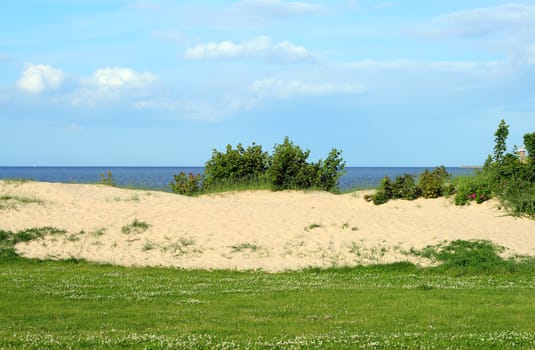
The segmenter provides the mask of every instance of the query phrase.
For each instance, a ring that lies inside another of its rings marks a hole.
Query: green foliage
[[[376,193],[372,196],[372,200],[374,204],[378,205],[386,203],[389,200],[393,197],[393,190],[394,192],[393,184],[390,178],[391,177],[385,176],[381,181],[380,185]]]
[[[173,175],[175,181],[170,183],[170,186],[173,192],[178,194],[191,196],[201,191],[201,175],[197,174],[189,173],[189,175],[182,171],[177,175]]]
[[[436,167],[433,171],[425,170],[420,176],[418,185],[424,198],[437,198],[445,195],[447,191],[446,186],[446,182],[450,179],[451,175],[447,172],[445,166],[439,166],[441,167]]]
[[[32,203],[41,204],[43,203],[43,201],[35,198],[7,195],[4,195],[0,196],[0,210],[3,209],[15,209],[17,208],[19,204],[28,204]]]
[[[100,183],[104,185],[112,186],[116,186],[115,180],[111,171],[107,171],[106,175],[102,173],[100,175],[101,180]]]
[[[245,149],[240,142],[234,150],[231,145],[227,145],[225,154],[214,149],[212,153],[212,158],[206,162],[203,183],[203,187],[207,189],[218,185],[232,183],[245,183],[258,180],[259,178],[263,178],[265,173],[269,168],[271,159],[268,153],[262,150],[262,146],[253,144]]]
[[[134,221],[130,224],[126,225],[121,228],[122,233],[127,234],[133,233],[136,234],[142,233],[147,230],[150,226],[150,225],[145,222],[134,219]]]
[[[456,188],[456,192],[454,200],[456,205],[465,205],[472,201],[476,202],[479,204],[487,200],[492,198],[492,188],[490,184],[490,180],[491,178],[487,172],[476,172],[476,174],[471,176],[465,176],[454,179],[454,185]]]
[[[320,160],[316,163],[309,163],[308,158],[311,151],[301,149],[286,137],[283,143],[275,146],[268,174],[273,190],[298,189],[309,189],[314,188],[329,191],[335,191],[338,186],[338,181],[343,172],[345,164],[341,156],[341,151],[333,148],[325,161]]]
[[[271,273],[256,271],[213,270],[209,271],[156,268],[124,267],[73,261],[16,261],[0,264],[0,342],[0,349],[294,349],[531,349],[535,343],[533,317],[535,310],[534,268],[504,272],[493,269],[488,272],[464,274],[455,269],[420,268],[408,263],[337,269],[307,269],[295,272]]]
[[[30,228],[15,232],[0,230],[0,261],[7,261],[19,258],[15,251],[15,244],[22,242],[27,242],[45,237],[46,235],[65,234],[67,231],[52,227],[48,227],[34,228]]]
[[[451,191],[446,186],[446,180],[450,178],[444,166],[436,167],[431,173],[427,168],[420,176],[418,185],[415,181],[415,175],[407,174],[397,176],[393,182],[388,176],[382,179],[379,188],[372,197],[372,201],[377,205],[383,204],[392,199],[398,199],[413,200],[423,196],[426,198],[435,198]]]
[[[198,193],[210,193],[233,190],[264,189],[280,190],[289,189],[316,189],[334,192],[338,190],[339,179],[343,172],[345,164],[341,156],[342,152],[333,148],[326,159],[313,163],[308,162],[310,151],[301,149],[298,145],[294,145],[287,136],[281,145],[275,145],[272,157],[262,150],[262,146],[254,144],[245,148],[239,143],[234,150],[231,145],[227,145],[225,153],[213,150],[211,159],[206,162],[204,177],[191,174],[187,177],[184,172],[174,176],[174,180],[170,185],[173,192],[181,194],[192,195]]]
[[[315,181],[314,177],[317,176],[319,171],[312,166],[307,162],[310,152],[309,150],[302,150],[299,146],[295,145],[286,136],[283,143],[275,146],[272,158],[272,163],[269,169],[268,174],[271,180],[273,190],[296,189],[310,188]]]
[[[535,219],[535,183],[525,181],[518,180],[509,182],[507,186],[503,188],[500,194],[500,199],[502,204],[509,213],[514,216],[526,216]]]
[[[415,180],[415,176],[410,174],[405,174],[400,176],[396,176],[392,189],[392,199],[399,199],[412,200],[417,199],[420,195],[420,190],[416,184]]]
[[[339,185],[339,180],[343,173],[345,166],[345,162],[341,156],[342,152],[333,147],[329,153],[328,157],[323,161],[319,160],[318,167],[320,169],[319,184],[319,188],[326,191],[336,191]]]
[[[506,146],[506,142],[509,132],[509,127],[503,119],[502,119],[494,135],[495,135],[494,157],[494,161],[498,163],[502,161],[505,153],[507,149]]]
[[[506,141],[508,134],[508,125],[502,119],[495,134],[494,157],[489,156],[485,163],[483,170],[470,179],[465,179],[458,185],[456,200],[456,204],[464,204],[471,199],[481,202],[493,196],[497,197],[510,214],[517,216],[527,216],[535,219],[535,166],[531,156],[526,162],[521,161],[515,150],[511,153],[506,153]],[[524,134],[524,142],[529,154],[535,154],[535,133]]]
[[[417,255],[433,259],[442,264],[437,268],[441,271],[453,270],[456,274],[465,274],[497,272],[510,272],[514,271],[522,265],[530,262],[526,261],[516,262],[513,259],[505,260],[497,254],[504,252],[504,247],[498,246],[487,240],[455,240],[445,244],[440,244],[426,247],[420,251],[412,251]]]
[[[375,205],[379,205],[387,203],[389,199],[391,199],[385,191],[378,190],[373,196],[372,194],[372,200]]]
[[[525,134],[523,138],[525,147],[531,160],[532,165],[535,165],[535,159],[534,161],[535,155],[535,132],[531,133],[529,133]]]

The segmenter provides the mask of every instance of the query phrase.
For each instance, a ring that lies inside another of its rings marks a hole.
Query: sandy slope
[[[269,271],[276,271],[314,266],[348,265],[409,260],[418,263],[417,259],[405,253],[412,247],[419,248],[446,240],[461,239],[488,239],[507,248],[509,254],[535,255],[535,221],[505,216],[495,202],[456,208],[448,199],[405,201],[393,201],[381,206],[376,206],[363,200],[363,192],[341,195],[313,192],[272,192],[266,191],[229,193],[192,198],[167,193],[120,189],[100,185],[56,184],[36,182],[21,183],[0,181],[0,196],[8,195],[41,199],[43,203],[16,203],[16,208],[0,209],[0,229],[13,231],[33,227],[51,226],[67,230],[67,234],[51,236],[43,240],[18,245],[17,250],[25,256],[41,258],[77,258],[123,265],[155,265],[189,268],[263,269]],[[130,224],[136,219],[151,225],[145,232],[124,234],[121,228]]]

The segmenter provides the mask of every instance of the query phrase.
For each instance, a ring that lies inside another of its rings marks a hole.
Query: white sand
[[[17,244],[17,252],[28,257],[62,259],[71,257],[122,265],[157,266],[210,269],[258,269],[276,271],[309,267],[347,266],[398,261],[425,262],[405,253],[412,248],[419,249],[431,244],[458,239],[485,239],[507,248],[506,254],[535,255],[535,221],[507,216],[494,201],[457,208],[449,199],[393,201],[381,206],[376,206],[363,200],[363,192],[341,195],[318,192],[276,192],[262,191],[219,194],[192,198],[168,193],[121,189],[100,185],[58,184],[35,182],[23,183],[0,181],[0,196],[7,195],[40,199],[43,203],[15,203],[16,207],[0,209],[0,229],[15,231],[27,228],[49,226],[67,230],[66,234],[49,236],[41,240]],[[145,232],[124,234],[121,227],[131,224],[136,219],[151,225]]]

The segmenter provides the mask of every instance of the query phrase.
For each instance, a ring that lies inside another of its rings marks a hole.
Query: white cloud
[[[200,44],[194,47],[186,49],[185,57],[189,59],[213,59],[228,58],[251,57],[276,58],[288,61],[300,61],[312,59],[313,55],[305,48],[294,44],[288,41],[282,41],[277,43],[273,43],[272,38],[265,36],[259,36],[251,40],[240,43],[235,43],[231,41],[216,42],[212,42],[205,44]]]
[[[90,105],[94,106],[102,103],[114,101],[120,101],[126,98],[136,97],[148,93],[150,85],[158,79],[156,75],[146,72],[137,72],[130,68],[120,67],[99,68],[88,78],[81,79],[80,84],[80,88],[71,95],[70,100],[71,104],[77,106],[86,105]]]
[[[260,98],[286,98],[306,96],[316,96],[340,94],[356,94],[364,92],[366,89],[363,85],[336,83],[311,83],[295,80],[290,81],[275,79],[264,79],[255,81],[251,86],[252,91]]]
[[[23,91],[31,93],[38,94],[48,89],[56,89],[60,88],[65,78],[65,74],[60,70],[48,65],[39,65],[27,64],[26,69],[23,71],[22,76],[17,83],[18,88]]]
[[[137,72],[129,68],[115,67],[111,68],[105,68],[97,69],[93,74],[91,78],[88,82],[95,85],[100,88],[109,89],[132,88],[142,88],[157,80],[157,76],[151,73],[146,72],[142,73]]]

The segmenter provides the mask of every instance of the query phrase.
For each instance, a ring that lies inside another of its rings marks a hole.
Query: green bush
[[[503,189],[499,195],[500,201],[507,211],[514,216],[526,216],[535,219],[535,183],[531,183],[526,181],[522,181],[516,180],[517,181],[512,181]]]
[[[435,198],[454,191],[448,186],[446,186],[446,180],[450,177],[444,166],[435,168],[431,173],[427,168],[420,176],[418,185],[415,181],[415,175],[409,174],[404,174],[396,177],[393,181],[387,176],[382,179],[377,191],[372,197],[372,201],[377,205],[386,203],[389,199],[398,199],[413,200],[418,198],[423,195],[426,198]]]
[[[174,181],[170,183],[171,190],[175,193],[183,195],[193,195],[201,191],[201,175],[197,174],[189,173],[189,175],[182,171],[177,175],[173,175]]]
[[[441,167],[437,167],[431,172],[427,169],[420,175],[419,182],[419,187],[421,191],[421,195],[425,198],[437,198],[444,195],[448,192],[451,192],[451,189],[446,189],[446,182],[450,179],[451,175],[447,172],[444,166],[439,166]]]
[[[268,176],[273,190],[298,189],[311,189],[315,188],[327,191],[333,191],[337,190],[339,177],[341,176],[345,165],[339,150],[332,149],[325,161],[320,160],[316,163],[309,163],[308,158],[311,151],[301,149],[299,146],[295,145],[286,137],[282,144],[275,145],[270,167],[268,171]]]
[[[311,167],[307,161],[310,151],[308,150],[302,150],[299,146],[295,145],[286,136],[283,143],[275,146],[272,158],[272,163],[268,172],[272,185],[272,190],[296,189],[309,188],[315,181],[313,178],[318,175],[318,170]]]
[[[273,156],[262,150],[262,146],[254,144],[245,148],[239,143],[234,150],[231,145],[227,145],[226,152],[220,152],[214,149],[210,160],[206,162],[204,176],[189,174],[189,177],[183,172],[174,176],[174,181],[170,183],[171,190],[176,193],[190,195],[200,192],[213,192],[233,190],[262,189],[282,190],[287,189],[316,189],[334,192],[338,190],[339,180],[343,172],[345,164],[341,156],[342,152],[333,148],[326,159],[313,163],[308,162],[310,151],[301,149],[298,145],[294,145],[287,136],[283,143],[274,147]]]
[[[491,178],[487,172],[478,171],[475,175],[459,177],[453,180],[456,190],[454,201],[456,205],[465,205],[473,201],[477,202],[478,204],[492,198],[492,188],[490,184],[490,178]]]
[[[341,156],[342,152],[334,148],[330,152],[328,156],[325,161],[319,161],[318,166],[320,174],[319,177],[319,188],[326,191],[334,191],[338,189],[339,184],[339,180],[343,173],[345,167],[345,163]]]
[[[371,197],[374,204],[376,205],[380,205],[388,202],[391,198],[386,192],[382,190],[379,190]]]
[[[203,183],[203,187],[208,189],[214,186],[241,183],[245,183],[255,181],[265,176],[265,172],[269,169],[271,159],[268,153],[262,150],[262,146],[253,144],[245,149],[240,142],[234,150],[231,145],[227,145],[225,154],[214,149],[212,153],[212,158],[206,162]]]
[[[420,195],[420,190],[416,184],[415,179],[415,175],[405,174],[400,176],[396,176],[395,180],[393,184],[392,193],[392,199],[398,199],[413,200],[417,199]]]

